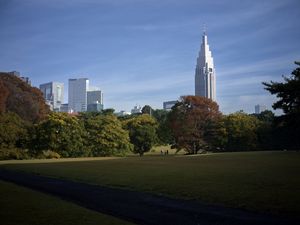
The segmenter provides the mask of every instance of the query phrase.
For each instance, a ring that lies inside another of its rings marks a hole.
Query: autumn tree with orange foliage
[[[169,115],[169,126],[172,132],[175,142],[173,147],[184,150],[190,154],[194,154],[205,151],[215,146],[215,143],[217,143],[221,133],[225,131],[220,127],[220,123],[222,115],[220,111],[217,103],[207,98],[198,96],[183,96],[180,100],[172,109]]]
[[[32,87],[18,77],[7,73],[0,73],[0,113],[14,112],[24,120],[32,122],[36,122],[42,119],[49,113],[49,109],[48,105],[46,105],[45,101],[41,92],[38,88]]]

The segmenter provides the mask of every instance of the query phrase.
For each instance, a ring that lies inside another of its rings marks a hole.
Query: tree
[[[32,136],[31,144],[33,152],[37,154],[44,150],[50,150],[56,152],[64,157],[72,157],[85,156],[87,155],[85,151],[83,143],[84,131],[83,127],[77,117],[69,115],[65,113],[54,113],[49,114],[48,118],[35,125],[35,131]]]
[[[159,144],[168,145],[166,144],[171,144],[174,142],[173,139],[172,135],[171,130],[168,125],[169,124],[168,119],[169,112],[165,110],[159,109],[157,109],[152,111],[152,116],[156,119],[158,123],[157,134],[159,142]]]
[[[230,114],[228,116],[224,116],[223,120],[227,135],[227,142],[225,148],[230,151],[243,151],[256,150],[258,147],[258,143],[257,130],[260,124],[259,120],[254,116],[241,112]]]
[[[221,114],[218,107],[217,103],[207,98],[198,96],[183,96],[180,100],[172,109],[169,115],[169,126],[172,132],[173,137],[175,142],[173,146],[179,149],[183,149],[190,154],[195,154],[201,150],[202,151],[213,148],[219,134],[220,129],[219,124],[221,118]]]
[[[49,112],[49,107],[46,103],[40,90],[36,88],[31,86],[16,76],[5,73],[0,73],[0,112],[4,113],[7,112],[13,112],[20,116],[24,120],[32,122],[37,122],[41,120],[46,117]]]
[[[147,114],[152,115],[153,108],[152,110],[151,106],[147,105],[146,105],[142,108],[141,112],[142,110],[142,114]]]
[[[156,132],[157,124],[156,120],[149,115],[147,114],[143,114],[123,121],[124,127],[129,131],[129,135],[131,143],[134,145],[133,152],[138,153],[141,157],[146,152],[150,151],[153,146],[157,141],[157,137]]]
[[[276,94],[276,95],[279,99],[278,101],[273,104],[273,108],[276,109],[282,109],[285,114],[289,117],[294,117],[294,116],[298,117],[300,113],[300,67],[297,67],[292,73],[290,78],[286,77],[283,76],[284,80],[284,82],[275,82],[271,81],[270,83],[264,82],[263,81],[263,86],[264,84],[266,90],[267,90],[272,94]],[[300,66],[300,62],[295,62],[296,65]]]
[[[265,89],[269,91],[272,95],[275,94],[279,100],[273,104],[273,109],[282,109],[284,114],[276,120],[276,127],[278,135],[277,135],[281,140],[281,146],[286,148],[293,149],[300,149],[300,66],[300,62],[294,62],[298,66],[292,73],[290,77],[283,77],[284,81],[282,82],[275,82],[271,81],[271,83],[263,82]]]
[[[27,142],[28,138],[28,131],[27,129],[30,125],[20,118],[17,114],[9,112],[10,113],[0,113],[0,149],[9,148],[24,148]]]
[[[86,131],[85,143],[91,153],[92,156],[103,156],[120,155],[124,155],[132,149],[132,145],[130,144],[128,132],[122,128],[122,124],[117,118],[117,117],[110,113],[108,114],[99,114],[95,116],[91,114],[82,113],[79,118],[82,120]]]
[[[102,110],[102,112],[101,113],[105,115],[109,115],[114,113],[115,110],[113,108],[110,108]]]
[[[259,121],[259,125],[257,129],[257,145],[259,149],[264,150],[273,150],[277,148],[277,139],[275,136],[275,125],[274,127],[275,116],[273,112],[269,110],[265,110],[259,114],[252,114],[252,116],[255,116]]]

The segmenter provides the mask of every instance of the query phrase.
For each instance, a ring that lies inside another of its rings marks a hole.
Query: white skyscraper
[[[83,112],[87,111],[87,92],[89,88],[89,80],[86,78],[80,78],[78,79],[69,79],[68,99],[68,104],[69,110],[73,111],[74,112]]]
[[[63,83],[55,82],[48,82],[50,83],[41,84],[40,86],[40,90],[41,90],[46,101],[50,106],[51,110],[58,111],[60,110],[60,107],[63,102],[64,98],[64,85]]]
[[[200,52],[197,59],[197,63],[195,73],[195,95],[198,96],[203,96],[208,98],[214,101],[216,101],[216,80],[213,59],[207,40],[207,36],[205,32],[204,33],[202,39],[202,43]]]

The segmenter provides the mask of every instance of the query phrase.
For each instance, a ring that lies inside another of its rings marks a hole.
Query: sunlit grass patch
[[[193,156],[180,155],[167,157],[159,155],[139,157],[113,158],[115,160],[99,160],[73,161],[57,163],[34,163],[3,165],[1,167],[31,172],[44,175],[57,177],[89,183],[149,192],[171,196],[177,198],[194,199],[234,207],[238,207],[266,212],[293,214],[300,213],[300,209],[299,205],[300,201],[300,152],[238,152],[234,153],[216,153]]]

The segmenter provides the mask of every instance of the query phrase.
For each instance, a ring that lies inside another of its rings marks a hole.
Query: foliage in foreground
[[[217,104],[211,100],[204,97],[196,96],[183,96],[179,102],[174,106],[170,114],[169,118],[169,125],[172,131],[175,143],[174,146],[179,149],[183,149],[189,153],[194,154],[200,151],[211,149],[214,145],[220,132],[219,125],[221,118],[221,114],[219,108]]]
[[[148,114],[144,114],[136,117],[131,118],[123,121],[124,126],[129,132],[130,140],[133,145],[134,145],[133,152],[137,153],[141,156],[146,152],[150,151],[153,146],[157,141],[157,137],[156,132],[157,124],[156,120],[149,115]]]
[[[124,155],[132,150],[132,146],[129,139],[128,132],[122,128],[121,122],[112,114],[106,114],[91,115],[87,114],[81,114],[80,118],[83,122],[86,131],[85,138],[85,147],[91,156],[101,156],[120,155]]]
[[[17,77],[6,74],[1,74],[0,79],[0,159],[21,159],[30,157],[47,158],[95,156],[123,155],[130,151],[142,155],[157,144],[171,144],[179,150],[184,149],[187,153],[192,154],[208,150],[217,151],[248,151],[255,150],[300,149],[300,66],[291,73],[291,78],[284,77],[284,82],[277,82],[263,83],[268,91],[276,95],[280,99],[272,105],[274,109],[282,109],[284,114],[277,117],[270,111],[265,111],[258,115],[251,115],[241,112],[226,115],[222,115],[219,111],[217,103],[203,97],[191,96],[183,96],[170,112],[162,110],[154,110],[148,105],[144,106],[141,115],[133,115],[116,119],[111,108],[98,113],[82,113],[78,116],[61,113],[52,113],[47,116],[48,110],[39,90],[31,87]]]
[[[49,108],[46,104],[41,91],[38,88],[32,87],[28,84],[20,79],[19,77],[5,73],[0,73],[0,113],[13,112],[17,114],[21,118],[26,121],[37,122],[44,118],[49,112]]]
[[[285,115],[279,116],[275,122],[276,128],[276,139],[279,140],[279,144],[282,148],[295,149],[300,149],[300,62],[294,62],[298,67],[293,71],[290,77],[284,77],[284,82],[275,82],[271,81],[270,83],[264,82],[263,84],[268,91],[272,94],[276,95],[278,99],[273,105],[273,109],[282,109]]]
[[[37,154],[44,150],[50,150],[58,153],[63,157],[76,157],[80,156],[85,155],[83,143],[84,132],[85,132],[78,118],[74,116],[71,116],[65,113],[51,113],[47,119],[35,125],[33,135],[31,139],[31,147]]]

